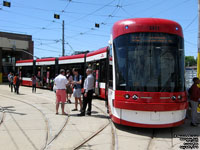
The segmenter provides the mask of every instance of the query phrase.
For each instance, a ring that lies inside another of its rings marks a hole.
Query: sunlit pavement
[[[199,127],[194,127],[190,126],[190,121],[186,120],[185,124],[178,127],[162,129],[150,129],[138,128],[115,125],[111,123],[106,112],[105,101],[98,99],[93,99],[92,115],[88,116],[78,117],[79,111],[71,111],[74,107],[74,99],[72,98],[72,104],[65,104],[65,110],[68,115],[61,115],[61,109],[58,115],[55,114],[55,94],[53,91],[38,89],[36,93],[32,93],[32,89],[29,87],[20,87],[20,94],[11,93],[8,85],[0,85],[0,146],[2,150],[32,150],[48,149],[55,150],[78,149],[105,149],[103,150],[112,149],[124,149],[145,150],[149,149],[156,150],[183,149],[183,146],[192,146],[192,143],[198,147],[200,131]],[[193,142],[189,141],[192,137]]]

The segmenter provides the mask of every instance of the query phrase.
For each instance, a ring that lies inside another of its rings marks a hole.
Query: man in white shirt
[[[66,100],[66,86],[68,82],[65,76],[64,77],[65,73],[65,70],[63,69],[60,70],[60,75],[59,75],[55,78],[54,83],[56,87],[57,91],[56,89],[56,114],[58,114],[59,104],[61,101],[62,103],[61,107],[62,109],[62,115],[67,115],[64,111],[65,104]]]
[[[82,110],[80,114],[77,115],[80,116],[85,116],[85,111],[88,103],[88,105],[87,114],[90,115],[91,115],[91,111],[92,99],[94,88],[94,78],[92,74],[93,70],[92,72],[92,69],[87,69],[86,71],[87,77],[84,82],[84,89],[83,102],[83,106]]]

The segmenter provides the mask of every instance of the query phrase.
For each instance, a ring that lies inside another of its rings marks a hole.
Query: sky
[[[31,35],[34,42],[34,55],[40,58],[43,57],[58,57],[62,55],[62,22],[64,22],[65,55],[70,55],[74,53],[74,51],[85,51],[87,50],[92,51],[107,46],[110,37],[112,25],[117,21],[129,18],[162,18],[172,20],[177,22],[182,26],[184,35],[185,55],[197,57],[198,17],[198,0],[6,0],[11,3],[11,7],[7,7],[3,6],[3,0],[0,0],[0,32],[7,32]],[[61,19],[55,19],[53,14],[59,14]],[[101,24],[99,28],[95,28],[95,23]]]

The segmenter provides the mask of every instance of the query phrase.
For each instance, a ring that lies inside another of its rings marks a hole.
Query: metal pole
[[[198,50],[197,63],[197,77],[200,78],[200,0],[198,0]]]
[[[65,54],[64,40],[64,21],[63,19],[62,26],[62,56],[66,55]]]

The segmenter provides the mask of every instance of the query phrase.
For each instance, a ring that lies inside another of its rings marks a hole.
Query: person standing
[[[200,98],[200,90],[197,85],[200,83],[200,81],[196,76],[194,79],[193,77],[193,82],[194,82],[190,89],[189,90],[190,98],[191,102],[190,100],[191,106],[191,118],[192,116],[191,126],[197,126],[197,112],[198,102]]]
[[[18,95],[19,93],[19,91],[20,81],[18,73],[17,72],[14,78],[15,82],[15,91]]]
[[[11,92],[13,92],[13,80],[14,78],[13,73],[11,73],[10,78],[10,84]]]
[[[85,116],[85,113],[87,105],[88,105],[87,114],[90,115],[91,115],[92,101],[93,94],[94,90],[94,78],[92,74],[92,69],[87,69],[86,71],[87,77],[84,82],[84,89],[83,102],[83,106],[82,110],[80,114],[77,115],[80,116]]]
[[[35,75],[33,74],[31,79],[32,81],[32,93],[36,93],[36,85],[37,79]]]
[[[10,88],[10,80],[11,72],[10,72],[7,77],[8,77],[9,86]]]
[[[74,79],[72,83],[74,87],[73,91],[73,95],[75,98],[75,109],[71,110],[74,111],[78,111],[78,100],[80,104],[80,111],[82,108],[81,93],[82,76],[80,74],[79,76],[78,69],[75,68],[73,69]]]
[[[68,81],[67,87],[66,91],[67,103],[71,103],[71,99],[70,101],[71,98],[72,92],[73,94],[72,90],[72,86],[73,78],[71,74],[70,75],[70,70],[67,70],[66,73],[66,77]]]
[[[60,70],[60,74],[56,77],[54,81],[54,85],[56,86],[56,114],[58,114],[59,104],[61,102],[62,115],[67,115],[64,110],[66,99],[66,86],[68,82],[65,76],[65,71],[66,70],[62,69]]]

